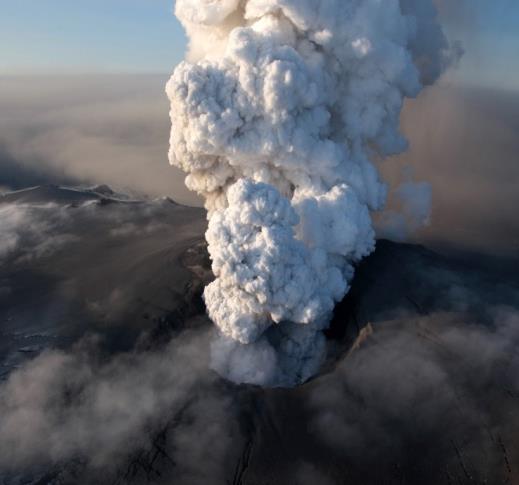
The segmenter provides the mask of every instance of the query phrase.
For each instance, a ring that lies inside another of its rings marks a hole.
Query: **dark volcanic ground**
[[[328,335],[329,357],[320,375],[296,389],[263,389],[226,383],[207,367],[213,328],[204,313],[201,291],[211,275],[203,237],[205,219],[203,211],[174,204],[171,200],[131,201],[101,186],[87,191],[41,187],[0,196],[0,446],[0,484],[241,484],[245,485],[412,484],[519,484],[519,289],[517,261],[497,262],[477,257],[446,257],[418,246],[379,241],[376,252],[360,264],[350,293],[336,310]]]

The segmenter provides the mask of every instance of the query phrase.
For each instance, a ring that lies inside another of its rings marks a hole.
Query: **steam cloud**
[[[347,293],[356,262],[374,250],[375,238],[370,212],[383,209],[387,187],[380,181],[374,161],[404,151],[407,145],[398,128],[404,98],[417,96],[424,86],[436,81],[450,61],[451,54],[431,0],[220,0],[177,0],[176,13],[190,37],[189,59],[178,66],[168,84],[172,123],[170,162],[187,172],[186,186],[204,197],[209,219],[207,238],[216,278],[205,290],[206,307],[222,336],[213,345],[213,367],[234,381],[279,386],[292,386],[313,376],[323,359],[325,348],[322,330],[326,328],[335,304]]]

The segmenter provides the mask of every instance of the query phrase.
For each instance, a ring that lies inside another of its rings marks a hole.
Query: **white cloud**
[[[432,0],[386,0],[382,10],[379,1],[256,0],[216,2],[185,0],[176,3],[176,13],[191,39],[189,59],[178,66],[167,86],[172,120],[170,163],[188,172],[186,186],[204,197],[210,220],[207,235],[216,281],[206,288],[205,299],[210,315],[225,336],[245,345],[273,346],[280,374],[253,373],[260,384],[289,385],[305,379],[312,372],[301,368],[320,359],[319,331],[325,326],[335,303],[343,298],[353,274],[352,265],[375,248],[370,212],[383,208],[387,192],[372,161],[375,156],[384,157],[402,152],[408,145],[399,131],[400,115],[404,98],[417,96],[425,84],[433,83],[451,60],[449,46],[436,17]],[[235,370],[227,372],[235,380],[252,380],[249,370],[241,379]],[[250,347],[251,352],[264,362],[266,353]],[[233,360],[247,351],[232,350],[228,357]],[[218,368],[229,370],[218,354]],[[294,367],[282,369],[287,357]],[[296,330],[286,321],[306,326]],[[277,330],[267,330],[275,321]]]

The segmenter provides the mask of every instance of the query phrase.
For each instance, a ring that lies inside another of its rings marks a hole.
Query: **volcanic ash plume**
[[[347,294],[355,263],[374,250],[375,238],[370,212],[383,209],[387,191],[371,161],[406,150],[406,142],[399,132],[399,118],[404,98],[416,96],[424,85],[435,82],[449,61],[448,45],[437,21],[432,0],[176,0],[176,13],[190,37],[189,59],[178,66],[168,84],[172,123],[170,162],[187,172],[186,185],[204,197],[209,219],[207,238],[215,279],[204,292],[208,312],[221,334],[212,347],[214,368],[234,381],[279,386],[295,385],[314,375],[323,359],[325,346],[322,331],[328,325],[335,303]]]

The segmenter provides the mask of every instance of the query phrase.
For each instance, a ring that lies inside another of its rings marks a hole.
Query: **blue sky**
[[[184,34],[173,14],[173,0],[0,0],[0,73],[36,72],[53,73],[61,71],[70,72],[168,72],[182,58],[185,46]]]
[[[443,3],[444,23],[450,39],[460,39],[466,52],[459,70],[452,76],[465,84],[482,85],[510,89],[519,90],[519,0],[437,0]]]
[[[181,27],[173,15],[174,0],[0,0],[0,73],[121,72],[153,72],[168,73],[182,57],[185,47],[185,38]],[[444,3],[444,11],[448,18],[447,26],[450,36],[463,42],[466,52],[460,69],[450,77],[462,83],[519,89],[519,0],[437,0]]]

